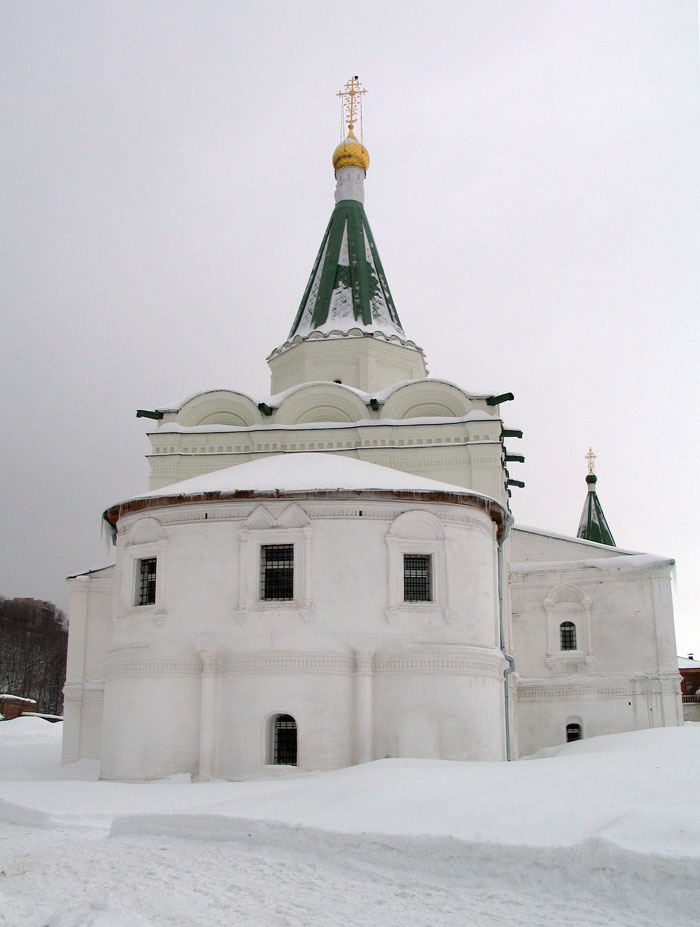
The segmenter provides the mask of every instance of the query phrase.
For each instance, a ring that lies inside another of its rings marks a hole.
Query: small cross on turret
[[[594,462],[597,457],[593,452],[590,446],[589,451],[585,456],[588,461],[588,474],[595,474],[595,467]]]
[[[341,122],[347,123],[347,135],[351,138],[355,138],[354,129],[359,117],[360,127],[360,139],[362,139],[362,97],[367,91],[361,88],[358,77],[354,76],[347,81],[344,88],[336,94],[341,98]]]

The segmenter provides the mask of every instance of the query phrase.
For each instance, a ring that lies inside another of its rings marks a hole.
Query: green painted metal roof
[[[344,199],[336,204],[327,227],[305,291],[289,337],[306,337],[316,330],[325,334],[335,331],[345,332],[353,328],[366,329],[368,333],[381,332],[390,337],[395,335],[405,342],[405,336],[388,285],[363,205],[358,200]]]
[[[606,519],[595,488],[597,477],[593,474],[588,474],[586,478],[588,486],[588,491],[581,517],[577,534],[578,537],[584,539],[615,547],[616,545]]]

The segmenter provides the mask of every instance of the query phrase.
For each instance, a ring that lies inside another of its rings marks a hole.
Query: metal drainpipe
[[[508,665],[504,672],[505,733],[506,747],[506,760],[511,761],[511,745],[509,711],[509,685],[508,676],[515,671],[515,662],[513,657],[506,653],[506,647],[504,621],[504,583],[506,579],[503,558],[503,546],[508,536],[509,531],[514,522],[514,517],[510,513],[505,519],[503,532],[497,548],[498,558],[498,580],[500,645],[503,656]]]

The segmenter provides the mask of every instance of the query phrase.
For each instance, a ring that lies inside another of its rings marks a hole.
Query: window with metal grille
[[[560,624],[560,649],[563,651],[577,649],[577,644],[576,627],[574,623],[567,621]]]
[[[404,601],[410,602],[414,601],[432,601],[431,555],[404,554]]]
[[[261,547],[260,582],[260,599],[265,600],[293,600],[294,594],[294,545],[265,545]]]
[[[297,727],[295,719],[291,716],[285,714],[275,716],[273,723],[273,764],[280,765],[297,765]]]
[[[135,602],[136,605],[146,605],[155,604],[156,600],[156,571],[157,557],[142,559],[138,561],[137,584]]]
[[[582,729],[580,724],[576,723],[571,723],[566,725],[566,739],[567,743],[576,741],[582,739]]]

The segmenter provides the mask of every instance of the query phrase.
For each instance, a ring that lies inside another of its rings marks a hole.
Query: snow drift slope
[[[275,781],[191,783],[182,777],[146,785],[70,780],[97,774],[93,764],[59,768],[47,751],[43,768],[30,753],[38,746],[57,749],[56,728],[32,718],[0,725],[0,871],[0,924],[63,927],[122,927],[138,925],[299,924],[489,924],[511,919],[515,905],[519,925],[667,925],[695,906],[700,874],[700,725],[595,738],[544,752],[530,761],[510,764],[479,764],[408,760],[385,760],[330,773],[300,774]]]

